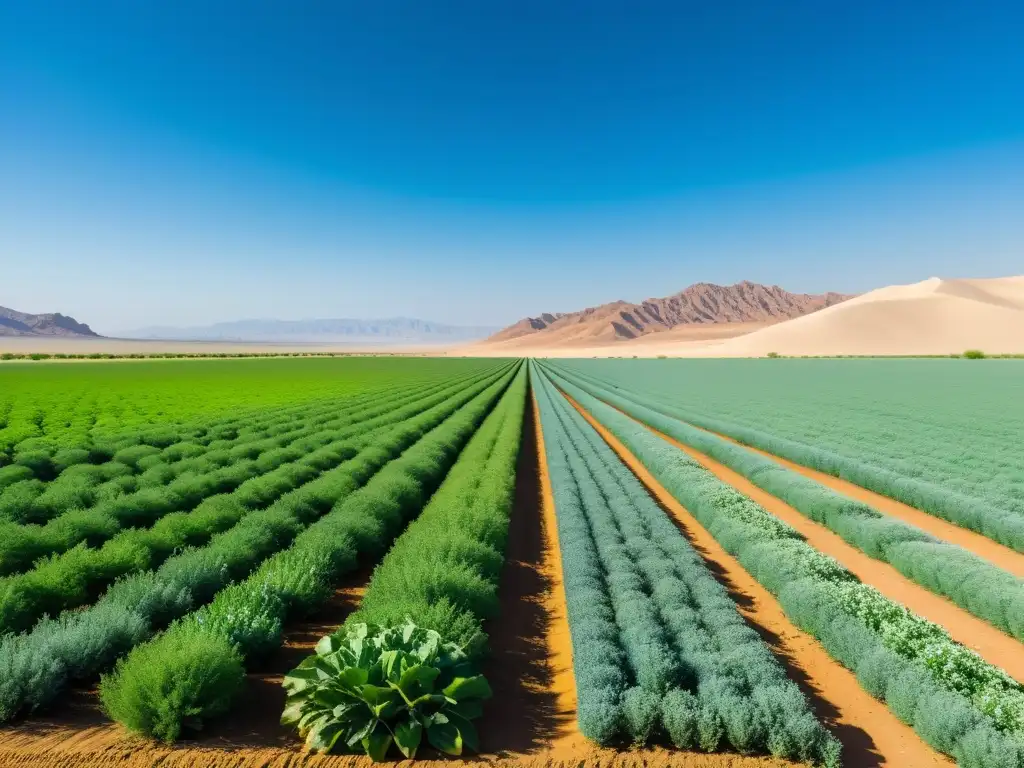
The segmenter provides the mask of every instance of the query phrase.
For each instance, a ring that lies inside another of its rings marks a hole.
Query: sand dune
[[[973,348],[992,353],[1024,353],[1024,276],[1007,278],[945,280],[933,278],[915,284],[886,287],[818,312],[724,342],[712,354],[727,356],[763,355],[773,351],[787,355],[849,355],[947,354]]]
[[[991,354],[1024,353],[1024,276],[987,279],[929,279],[918,283],[885,287],[801,317],[766,326],[755,324],[713,324],[668,331],[612,344],[586,343],[582,339],[570,344],[558,338],[549,343],[486,344],[460,349],[460,354],[574,357],[640,356],[727,357],[764,356],[771,352],[789,356],[872,355],[923,355],[961,353],[967,349],[980,349]]]

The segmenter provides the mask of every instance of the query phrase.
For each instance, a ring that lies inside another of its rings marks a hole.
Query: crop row
[[[147,485],[164,482],[169,467],[178,475],[183,471],[197,471],[251,456],[252,450],[240,446],[312,425],[341,406],[346,408],[370,402],[383,395],[413,394],[428,387],[456,383],[459,379],[487,373],[481,369],[463,377],[455,376],[424,384],[405,382],[398,385],[383,386],[373,392],[268,409],[246,414],[182,425],[166,425],[144,430],[134,429],[74,447],[57,448],[50,445],[33,445],[31,440],[18,445],[11,465],[0,468],[0,514],[22,522],[39,522],[69,507],[89,507],[97,494],[117,492],[118,484],[108,488],[96,487],[103,482],[125,484],[128,476],[142,473],[137,482]]]
[[[448,400],[386,430],[351,459],[286,495],[267,508],[246,514],[236,525],[214,536],[206,546],[188,550],[167,559],[157,570],[135,574],[118,581],[91,607],[40,621],[30,633],[0,638],[0,722],[25,709],[36,710],[50,703],[72,681],[92,681],[119,657],[172,620],[208,602],[219,591],[237,579],[246,577],[269,556],[292,543],[303,530],[346,500],[400,454],[477,395],[501,384],[505,376],[469,386]]]
[[[1019,372],[1014,368],[986,372],[985,379],[956,380],[965,374],[950,370],[934,371],[931,377],[943,381],[945,399],[924,400],[920,387],[915,388],[908,403],[895,410],[896,397],[890,392],[854,406],[845,396],[858,393],[822,387],[832,402],[777,395],[760,407],[750,402],[757,392],[737,393],[735,412],[723,417],[692,403],[679,406],[679,379],[664,375],[657,377],[675,383],[676,392],[655,392],[651,385],[638,385],[636,370],[628,376],[603,376],[604,370],[571,365],[559,369],[583,372],[624,394],[639,394],[652,407],[700,427],[727,435],[738,441],[863,486],[1024,552],[1024,474],[1019,441],[1015,439],[1023,424],[1019,404]],[[926,371],[901,370],[900,378],[919,376]],[[837,398],[847,406],[843,414],[833,415]],[[766,425],[760,428],[743,422],[755,418]],[[788,412],[794,402],[800,403],[799,413]],[[966,444],[962,439],[965,430],[970,430],[971,440]],[[855,379],[862,386],[869,382]]]
[[[182,475],[168,485],[148,488],[122,496],[90,509],[74,509],[53,519],[45,525],[0,525],[0,574],[21,571],[43,556],[61,553],[80,543],[96,546],[116,535],[122,529],[149,525],[171,513],[190,510],[207,497],[236,490],[245,483],[254,501],[258,501],[260,486],[276,484],[288,468],[310,451],[359,431],[361,422],[382,415],[387,418],[390,410],[422,397],[403,393],[396,397],[382,397],[342,412],[325,424],[317,424],[284,438],[285,445],[263,452],[255,458],[244,459],[204,474]],[[462,384],[428,388],[439,401]],[[277,473],[263,482],[260,477],[268,477],[268,473]]]
[[[9,463],[15,446],[39,448],[76,448],[118,439],[133,431],[175,433],[178,425],[230,415],[240,417],[274,407],[291,406],[301,402],[333,400],[383,388],[397,381],[423,384],[501,365],[502,361],[403,359],[399,358],[353,357],[332,359],[197,361],[167,361],[66,365],[0,366],[0,466]]]
[[[976,616],[1020,640],[1024,640],[1024,586],[1019,578],[960,547],[941,540],[911,525],[883,514],[867,504],[848,498],[771,460],[713,434],[671,417],[670,409],[637,396],[625,395],[567,373],[561,373],[566,379],[584,387],[589,392],[652,427],[710,456],[736,471],[764,490],[781,499],[809,518],[822,524],[871,557],[890,564],[906,577],[937,594],[942,595]]]
[[[241,483],[233,492],[210,496],[193,510],[165,515],[151,528],[129,528],[114,536],[98,549],[81,544],[62,554],[39,562],[33,570],[0,579],[0,632],[25,630],[44,614],[55,615],[63,610],[87,603],[118,577],[157,566],[177,548],[205,544],[212,535],[233,525],[248,512],[265,507],[282,495],[357,454],[360,449],[374,440],[380,431],[445,401],[465,385],[456,385],[403,406],[404,401],[379,403],[350,412],[344,421],[351,425],[345,429],[318,432],[303,443],[308,453],[298,450],[293,455],[302,457]]]
[[[576,413],[541,374],[534,378],[553,490],[577,686],[580,729],[588,737],[606,745],[626,739],[641,744],[664,734],[679,748],[760,752],[832,765],[839,764],[839,745],[811,715],[806,700],[753,629],[746,625],[721,585],[717,583],[688,542],[594,430]]]
[[[402,534],[374,572],[358,610],[346,620],[349,625],[362,622],[384,626],[397,626],[410,617],[416,625],[438,630],[445,639],[458,645],[473,658],[483,654],[486,642],[481,623],[498,615],[497,587],[506,547],[515,486],[516,463],[520,448],[528,373],[524,365],[497,408],[487,417],[422,513]]]
[[[796,624],[815,636],[835,659],[853,671],[866,691],[878,698],[934,748],[954,757],[964,768],[999,768],[1024,765],[1024,692],[1019,684],[947,636],[943,629],[916,616],[859,581],[836,562],[808,546],[797,533],[749,499],[735,491],[677,449],[625,415],[556,375],[556,382],[614,434],[757,581],[777,596],[785,612]]]
[[[183,727],[201,727],[205,720],[227,712],[244,681],[246,661],[266,655],[281,644],[284,622],[289,616],[307,614],[329,599],[338,580],[360,563],[380,556],[441,483],[460,452],[515,375],[514,369],[468,401],[457,402],[444,420],[425,433],[369,481],[296,537],[291,546],[270,558],[249,577],[220,591],[209,605],[175,623],[160,636],[135,648],[101,684],[101,696],[106,712],[132,730],[166,740],[176,740]]]

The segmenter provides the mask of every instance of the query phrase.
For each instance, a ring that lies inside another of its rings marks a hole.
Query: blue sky
[[[1024,6],[1009,2],[664,2],[258,2],[0,2],[0,304],[32,312],[62,310],[106,333],[151,324],[195,324],[246,317],[415,316],[450,322],[501,324],[545,310],[568,310],[613,299],[667,295],[695,281],[776,283],[794,291],[855,291],[937,275],[986,276],[1024,272]]]

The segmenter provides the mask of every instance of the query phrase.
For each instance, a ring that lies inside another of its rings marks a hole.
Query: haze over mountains
[[[65,337],[100,338],[87,324],[79,323],[75,319],[59,313],[31,314],[0,306],[0,336],[17,337]]]
[[[409,318],[367,319],[343,319],[284,320],[262,319],[242,320],[195,327],[150,327],[119,333],[120,337],[130,339],[176,340],[191,341],[304,342],[336,342],[421,343],[444,344],[463,342],[484,338],[495,331],[495,327],[457,326]]]
[[[850,296],[833,292],[817,295],[791,293],[777,286],[770,286],[744,281],[731,286],[697,283],[676,294],[663,298],[652,298],[639,303],[617,301],[570,313],[545,313],[538,317],[528,317],[488,338],[486,343],[513,346],[583,343],[598,344],[635,339],[651,334],[664,333],[683,326],[717,326],[726,324],[736,333],[805,315],[847,300]]]

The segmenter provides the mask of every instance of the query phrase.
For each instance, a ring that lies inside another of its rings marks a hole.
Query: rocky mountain
[[[118,334],[124,338],[173,340],[259,341],[298,342],[407,342],[440,344],[471,341],[483,338],[495,331],[494,327],[456,326],[409,318],[391,318],[387,319],[319,319],[290,321],[269,319],[232,321],[197,327],[150,327]]]
[[[737,323],[769,324],[798,317],[844,301],[851,296],[831,292],[823,294],[801,294],[791,293],[777,286],[770,286],[744,281],[731,286],[697,283],[676,294],[663,298],[652,298],[639,303],[618,301],[568,313],[545,313],[537,317],[527,317],[490,337],[487,342],[513,341],[517,339],[541,342],[552,341],[577,341],[604,342],[631,339],[676,328],[683,325]]]
[[[75,319],[59,313],[33,314],[25,313],[0,306],[0,336],[88,337],[93,338],[100,337],[87,324],[79,323]]]

